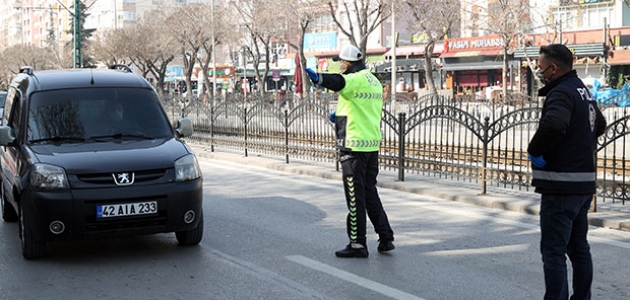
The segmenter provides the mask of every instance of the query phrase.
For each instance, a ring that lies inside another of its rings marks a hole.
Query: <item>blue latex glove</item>
[[[305,70],[310,78],[312,82],[317,83],[319,82],[319,74],[312,69],[310,68],[305,68]]]
[[[542,167],[546,166],[546,162],[543,157],[544,156],[539,156],[535,157],[530,154],[528,154],[528,157],[530,161],[531,161],[533,165],[539,168],[544,168]]]
[[[328,119],[331,121],[329,122],[335,123],[336,117],[336,112],[331,113],[328,117]]]

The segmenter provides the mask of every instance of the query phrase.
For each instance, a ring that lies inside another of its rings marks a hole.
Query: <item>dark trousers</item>
[[[380,240],[394,240],[393,233],[386,214],[384,210],[376,187],[378,171],[378,152],[342,152],[339,160],[341,164],[344,184],[344,188],[347,205],[349,212],[347,218],[347,233],[351,243],[358,243],[366,246],[366,212]]]
[[[569,299],[574,300],[584,300],[591,299],[591,286],[593,275],[593,268],[589,245],[587,240],[588,224],[587,215],[593,195],[548,195],[542,194],[541,199],[540,221],[541,233],[541,241],[540,245],[546,286],[545,300],[558,299],[567,300],[569,292],[568,287],[566,258],[567,254],[573,267],[573,294]]]

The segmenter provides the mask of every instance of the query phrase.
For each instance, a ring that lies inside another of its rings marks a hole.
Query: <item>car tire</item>
[[[195,245],[199,244],[202,239],[203,235],[204,226],[203,217],[203,212],[200,216],[200,219],[196,228],[190,230],[184,231],[180,231],[175,233],[177,240],[180,245]]]
[[[13,206],[7,202],[4,192],[4,187],[2,183],[0,183],[0,194],[1,200],[0,200],[2,212],[2,217],[5,222],[15,222],[18,220],[18,216]]]
[[[31,226],[32,226],[29,222],[31,217],[25,210],[22,205],[20,205],[19,228],[23,258],[28,259],[34,259],[43,257],[45,253],[46,249],[46,242],[41,242],[36,240],[32,232]]]

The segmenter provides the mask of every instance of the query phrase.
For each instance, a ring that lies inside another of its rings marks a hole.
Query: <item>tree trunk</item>
[[[507,77],[508,71],[508,58],[507,56],[509,48],[508,47],[504,47],[503,52],[503,61],[502,82],[502,102],[506,103],[505,102],[507,97],[508,86]]]
[[[435,84],[433,78],[433,72],[432,55],[436,41],[432,40],[425,46],[424,53],[424,66],[426,81],[428,87],[431,94],[437,94]]]

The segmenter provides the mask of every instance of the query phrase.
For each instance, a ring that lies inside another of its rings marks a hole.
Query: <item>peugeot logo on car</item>
[[[124,186],[133,184],[135,176],[134,173],[128,173],[124,172],[126,173],[113,173],[112,175],[117,186]]]

